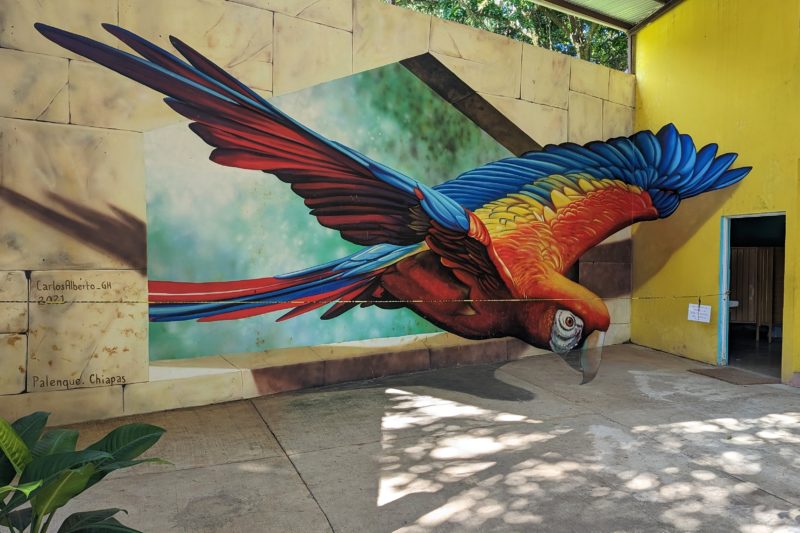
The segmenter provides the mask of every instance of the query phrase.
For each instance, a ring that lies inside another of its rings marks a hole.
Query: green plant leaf
[[[15,421],[12,426],[30,449],[37,442],[45,427],[50,413],[44,412],[34,412]]]
[[[11,425],[29,449],[36,443],[45,427],[49,414],[45,412],[35,412],[17,420]],[[4,453],[0,452],[0,484],[4,485],[10,483],[16,475],[16,471],[11,462]]]
[[[10,461],[16,473],[20,474],[32,459],[31,451],[14,428],[5,420],[0,417],[0,449],[8,460]]]
[[[27,466],[20,477],[20,482],[25,483],[42,480],[47,484],[63,471],[72,468],[88,463],[98,463],[106,461],[111,457],[109,453],[90,450],[75,452],[68,452],[36,458]],[[28,499],[19,493],[15,493],[5,507],[8,512],[23,504]]]
[[[34,458],[58,453],[75,451],[75,449],[79,435],[78,431],[69,429],[55,429],[47,432],[41,438],[33,447],[32,452]]]
[[[32,493],[44,483],[40,480],[30,483],[18,485],[8,485],[0,487],[0,516],[1,519],[14,514],[9,512],[22,504],[30,498]],[[7,497],[5,495],[12,492],[15,493],[7,505],[1,502]],[[1,526],[3,521],[0,521]]]
[[[0,484],[7,484],[11,482],[14,478],[16,476],[16,472],[13,466],[9,460],[0,451]]]
[[[111,518],[119,512],[128,513],[125,510],[117,508],[109,508],[100,510],[80,512],[74,513],[65,519],[57,533],[75,533],[85,531],[91,526],[98,525]]]
[[[33,482],[15,486],[16,485],[6,485],[0,487],[0,495],[1,495],[16,491],[22,493],[27,497],[31,495],[29,494],[38,488],[43,484],[42,479],[37,481]]]
[[[82,529],[68,530],[67,531],[75,533],[114,533],[118,532],[131,533],[141,533],[140,531],[126,526],[121,523],[116,519],[112,517],[96,523],[83,527]],[[58,533],[63,533],[60,528]]]
[[[81,493],[86,488],[89,478],[95,470],[94,464],[88,463],[76,469],[71,469],[61,472],[56,478],[37,490],[31,500],[31,506],[36,514],[41,517],[46,516],[65,504],[71,499]]]
[[[96,450],[110,453],[115,461],[127,461],[135,458],[151,447],[158,441],[165,431],[163,428],[147,424],[129,424],[117,428],[113,430],[99,441],[89,446],[86,450]]]
[[[110,454],[106,452],[93,450],[84,450],[82,451],[57,453],[52,455],[43,456],[35,459],[25,468],[21,476],[20,481],[24,483],[37,480],[43,480],[47,483],[49,479],[64,470],[73,468],[87,463],[102,462],[112,458]]]
[[[33,510],[28,506],[27,508],[11,512],[6,516],[0,515],[0,526],[8,528],[13,528],[17,530],[22,531],[31,524],[33,516]]]

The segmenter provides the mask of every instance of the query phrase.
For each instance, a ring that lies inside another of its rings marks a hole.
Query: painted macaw
[[[213,148],[210,159],[218,164],[267,172],[290,185],[322,225],[339,231],[344,239],[366,247],[352,255],[298,272],[260,279],[203,283],[150,281],[151,321],[238,319],[285,309],[281,321],[332,303],[320,318],[331,319],[356,306],[407,307],[444,330],[472,339],[513,336],[537,347],[554,350],[583,374],[584,383],[594,378],[600,363],[599,351],[589,351],[578,357],[566,355],[596,332],[605,332],[610,326],[610,314],[602,299],[564,275],[585,252],[618,230],[636,222],[670,216],[683,199],[729,186],[743,179],[751,168],[730,169],[736,154],[718,155],[714,143],[697,151],[691,138],[668,124],[655,135],[649,131],[581,146],[569,142],[484,165],[432,188],[317,133],[292,119],[180,40],[169,38],[185,61],[120,27],[104,24],[105,28],[143,57],[52,27],[37,23],[36,28],[51,41],[167,95],[166,104],[193,122],[188,127]]]

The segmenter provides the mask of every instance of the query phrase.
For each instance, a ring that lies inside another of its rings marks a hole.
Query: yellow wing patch
[[[641,188],[627,184],[620,180],[604,179],[599,180],[587,174],[570,174],[568,175],[554,175],[534,180],[520,190],[486,204],[474,212],[484,224],[492,237],[502,237],[514,232],[522,225],[541,223],[549,223],[556,219],[559,211],[572,203],[583,199],[592,192],[613,187],[639,194],[642,192]]]

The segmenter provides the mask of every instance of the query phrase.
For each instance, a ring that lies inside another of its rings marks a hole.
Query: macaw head
[[[581,317],[566,309],[556,309],[551,332],[550,348],[562,358],[568,365],[582,374],[582,384],[590,382],[598,372],[602,357],[602,352],[607,324],[603,330],[600,325],[594,329],[586,328],[586,324]]]
[[[600,297],[562,276],[554,277],[538,286],[543,292],[527,306],[527,315],[523,321],[525,330],[520,337],[528,343],[541,348],[550,349],[557,354],[570,366],[581,373],[583,377],[582,383],[588,383],[596,376],[600,365],[605,334],[610,325],[610,316],[607,308]]]

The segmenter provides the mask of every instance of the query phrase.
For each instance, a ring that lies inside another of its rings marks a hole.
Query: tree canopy
[[[388,0],[390,3],[505,36],[541,47],[551,49],[589,61],[620,70],[627,70],[627,37],[624,32],[541,6],[529,0]]]

